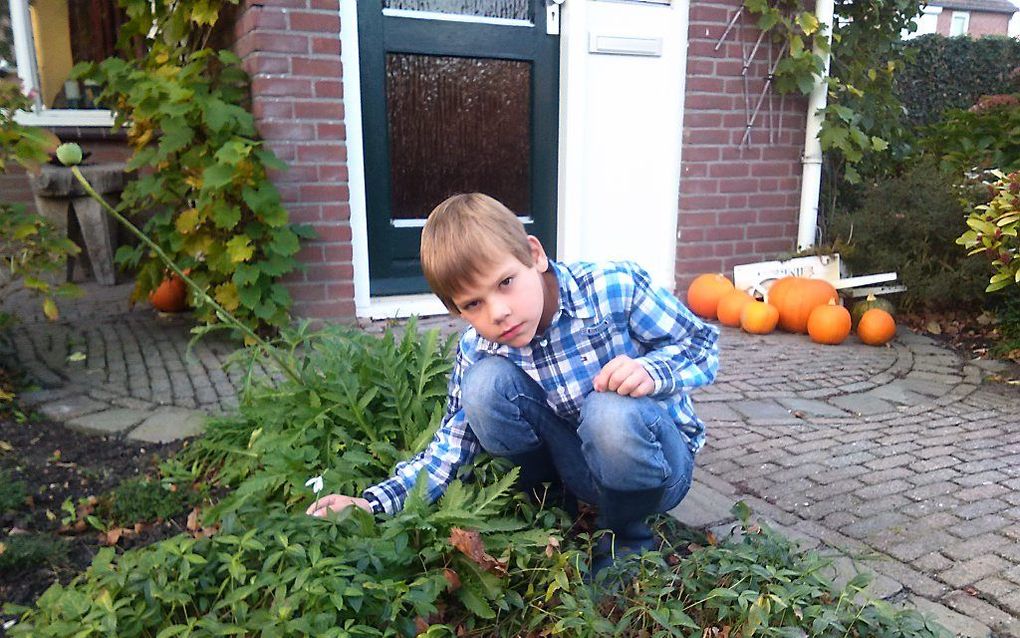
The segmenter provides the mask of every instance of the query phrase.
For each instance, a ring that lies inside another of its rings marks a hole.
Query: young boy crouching
[[[630,262],[560,264],[549,259],[537,237],[527,235],[517,217],[497,200],[478,193],[453,196],[433,209],[422,232],[421,259],[426,281],[452,314],[461,316],[471,325],[462,335],[450,380],[445,418],[426,451],[397,466],[393,477],[366,490],[360,498],[333,494],[317,500],[307,511],[316,517],[354,505],[373,513],[398,512],[422,469],[427,470],[429,499],[438,500],[463,464],[469,463],[481,449],[520,465],[520,486],[527,490],[540,483],[559,480],[575,496],[599,508],[599,526],[614,531],[616,556],[655,546],[644,518],[676,507],[690,488],[694,455],[704,445],[704,426],[694,413],[687,391],[712,382],[718,367],[717,329],[700,321],[669,292],[652,284],[646,271]]]

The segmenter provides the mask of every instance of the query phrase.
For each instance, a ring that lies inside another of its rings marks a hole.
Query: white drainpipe
[[[805,146],[802,159],[803,169],[797,245],[799,250],[810,248],[815,244],[822,164],[822,150],[818,135],[821,129],[822,117],[818,112],[826,107],[827,99],[827,81],[830,59],[829,53],[816,46],[813,52],[823,59],[823,75],[818,79],[809,97],[805,138]],[[831,39],[834,9],[834,0],[817,0],[815,8],[816,16],[820,23],[828,27],[825,37],[831,46]]]

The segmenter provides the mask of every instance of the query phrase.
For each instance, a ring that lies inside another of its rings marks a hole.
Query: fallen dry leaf
[[[507,574],[507,565],[488,554],[485,550],[479,532],[472,530],[466,530],[454,527],[451,531],[449,540],[451,545],[463,553],[471,560],[487,571],[503,576]]]
[[[8,442],[4,440],[0,440],[0,451],[7,452],[13,451],[13,446]]]
[[[932,320],[927,323],[925,327],[926,331],[932,334],[938,335],[942,333],[942,329],[940,325],[937,321]]]
[[[461,587],[461,582],[457,573],[452,569],[448,568],[444,568],[443,574],[448,583],[447,590],[451,592],[455,591]]]
[[[550,558],[554,555],[556,550],[560,547],[560,543],[558,539],[553,536],[549,536],[549,537],[545,551],[546,556]]]
[[[198,531],[200,527],[198,522],[198,518],[200,513],[200,509],[196,506],[189,514],[187,518],[186,525],[186,529],[189,531],[194,532]]]

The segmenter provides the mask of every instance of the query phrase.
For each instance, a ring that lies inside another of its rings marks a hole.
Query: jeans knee
[[[583,439],[608,450],[612,449],[638,436],[646,440],[652,440],[645,416],[642,403],[651,400],[632,398],[609,392],[592,392],[582,403],[579,431]]]
[[[483,358],[470,366],[464,376],[461,387],[462,394],[461,402],[469,422],[474,417],[487,415],[497,404],[510,402],[511,396],[509,381],[517,370],[515,366],[503,357],[492,356]]]
[[[594,476],[602,486],[613,489],[626,490],[660,486],[670,473],[657,434],[662,417],[656,412],[654,402],[647,398],[637,399],[610,393],[593,393],[583,402],[578,433],[582,442],[582,449]]]

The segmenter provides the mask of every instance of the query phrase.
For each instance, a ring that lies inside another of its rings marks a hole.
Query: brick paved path
[[[734,524],[728,508],[740,498],[757,514],[807,546],[871,556],[861,567],[878,574],[868,594],[929,611],[963,636],[1020,636],[1020,389],[983,380],[995,366],[986,362],[968,362],[926,338],[902,330],[891,348],[869,348],[853,340],[838,347],[815,346],[806,337],[782,334],[759,337],[724,328],[721,343],[721,372],[716,383],[694,395],[699,414],[710,428],[707,447],[699,456],[695,487],[673,514],[686,523],[727,534]],[[204,413],[232,408],[241,373],[220,369],[232,347],[224,341],[206,337],[187,356],[188,326],[183,319],[160,317],[145,307],[130,311],[124,302],[129,290],[122,286],[113,288],[89,287],[86,298],[68,308],[60,324],[25,321],[12,329],[14,356],[38,378],[45,388],[24,397],[46,415],[74,427],[121,434],[141,440],[166,440],[198,433]],[[839,558],[833,572],[837,579],[848,579],[856,568],[849,558]],[[24,299],[7,294],[2,309],[30,312]],[[458,330],[458,322],[440,318],[421,322],[447,331]],[[85,356],[81,361],[68,360],[76,352]]]

